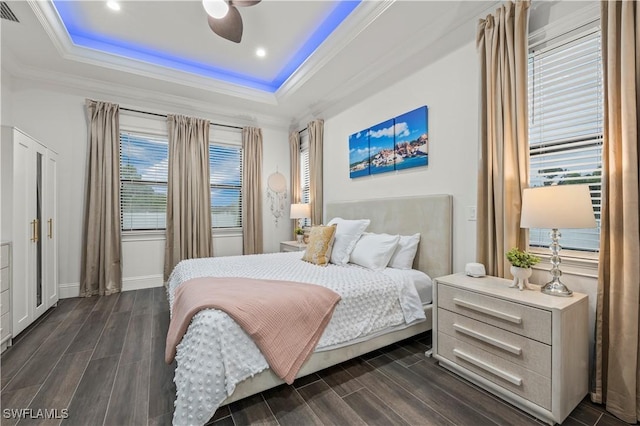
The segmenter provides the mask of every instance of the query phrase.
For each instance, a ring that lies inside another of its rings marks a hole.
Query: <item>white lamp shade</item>
[[[225,0],[203,0],[203,6],[208,15],[216,19],[220,19],[226,16],[227,12],[228,14],[229,6]]]
[[[292,219],[310,218],[311,216],[310,204],[291,204],[290,217]]]
[[[596,222],[594,214],[588,185],[557,185],[523,189],[521,228],[596,228]]]

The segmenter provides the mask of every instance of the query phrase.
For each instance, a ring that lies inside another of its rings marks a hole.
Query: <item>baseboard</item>
[[[157,287],[162,287],[164,284],[163,275],[151,275],[147,276],[143,276],[124,278],[123,283],[122,291],[129,291]],[[80,293],[80,287],[79,283],[68,283],[64,284],[59,284],[59,298],[61,299],[79,297]]]
[[[66,283],[64,284],[59,284],[58,288],[59,294],[59,299],[79,297],[80,293],[80,283]]]
[[[163,275],[151,275],[147,276],[141,276],[126,278],[123,279],[123,286],[122,291],[126,291],[137,290],[156,287],[162,287],[164,284]]]

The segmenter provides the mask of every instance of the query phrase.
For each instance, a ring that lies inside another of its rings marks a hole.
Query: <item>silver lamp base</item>
[[[540,290],[543,293],[550,295],[564,297],[571,297],[573,292],[562,283],[558,280],[552,280],[543,286]]]
[[[561,262],[560,253],[561,248],[559,241],[561,234],[556,227],[551,230],[550,236],[552,241],[549,248],[550,248],[552,254],[550,259],[551,267],[550,273],[552,276],[552,280],[543,286],[540,291],[543,293],[550,295],[564,297],[571,297],[573,292],[564,285],[560,280],[562,273],[559,267]]]

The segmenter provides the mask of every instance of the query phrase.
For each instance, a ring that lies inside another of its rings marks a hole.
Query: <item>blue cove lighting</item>
[[[78,23],[80,19],[74,9],[72,1],[64,0],[53,0],[53,4],[72,41],[75,45],[115,55],[185,72],[271,93],[276,92],[282,85],[324,41],[351,13],[359,5],[362,0],[354,0],[340,1],[302,46],[281,69],[275,78],[270,81],[183,58],[122,40],[90,32],[82,28]]]

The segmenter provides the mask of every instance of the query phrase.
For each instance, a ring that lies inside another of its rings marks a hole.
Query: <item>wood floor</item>
[[[162,425],[171,423],[175,388],[173,381],[174,366],[164,364],[165,337],[169,322],[168,307],[163,288],[127,292],[101,298],[63,299],[41,319],[20,335],[1,358],[1,400],[3,425],[47,424],[84,425]],[[430,346],[431,334],[427,333],[298,380],[291,386],[284,385],[219,409],[208,424],[236,426],[251,424],[278,425],[427,425],[431,424],[454,425],[541,425],[535,419],[439,367],[434,360],[425,358],[423,352]],[[585,399],[564,423],[568,425],[625,425]],[[58,410],[51,413],[64,417],[63,409],[67,409],[68,419],[7,419],[8,409],[29,409],[29,416],[38,417],[37,409]]]

